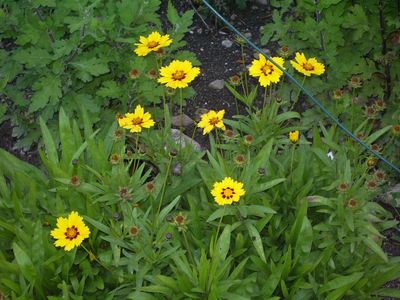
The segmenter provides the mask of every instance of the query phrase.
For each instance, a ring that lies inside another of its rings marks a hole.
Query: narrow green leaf
[[[260,235],[256,228],[249,222],[247,222],[245,223],[249,233],[251,239],[256,250],[256,251],[263,262],[266,263],[266,259],[262,242]]]
[[[40,116],[39,121],[40,125],[46,152],[47,156],[51,163],[58,164],[58,158],[57,149],[53,138],[47,126],[41,117]]]

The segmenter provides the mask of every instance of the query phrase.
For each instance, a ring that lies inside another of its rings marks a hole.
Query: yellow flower
[[[201,116],[201,119],[197,126],[201,128],[204,128],[203,132],[203,136],[204,135],[212,131],[213,129],[218,128],[225,130],[225,126],[223,122],[223,118],[225,111],[226,110],[221,110],[217,112],[213,110],[210,110],[210,111],[206,113]]]
[[[214,198],[218,205],[232,204],[234,202],[238,202],[241,196],[245,195],[245,191],[243,188],[243,183],[236,181],[229,177],[225,177],[221,182],[215,182],[213,186],[211,193],[214,197]]]
[[[197,67],[193,67],[191,62],[186,60],[184,61],[174,60],[167,66],[160,69],[161,78],[158,79],[158,83],[159,82],[166,85],[166,86],[174,89],[179,88],[184,88],[199,75],[201,69]]]
[[[139,105],[135,107],[135,109],[134,113],[126,113],[125,116],[118,118],[118,120],[119,126],[126,129],[130,129],[130,132],[137,133],[142,131],[142,128],[149,128],[153,126],[154,126],[155,122],[151,119],[151,114],[148,112],[145,113],[143,108]]]
[[[306,59],[304,53],[302,53],[296,52],[295,57],[295,59],[290,61],[291,65],[299,72],[305,75],[306,76],[311,76],[312,74],[319,75],[323,74],[325,71],[325,66],[317,61],[316,58],[312,58]]]
[[[133,51],[139,56],[145,56],[151,52],[152,51],[158,51],[160,48],[169,46],[172,42],[168,34],[161,36],[162,35],[158,32],[152,32],[148,37],[140,36],[139,41],[140,39],[140,43],[138,43],[134,44],[138,47]]]
[[[69,251],[75,247],[79,246],[83,240],[89,237],[90,231],[83,221],[83,219],[76,211],[72,211],[67,219],[62,217],[57,218],[57,228],[51,231],[51,236],[56,239],[55,243],[54,243],[56,247],[64,247],[64,251]]]
[[[299,131],[298,130],[289,132],[289,137],[290,141],[294,144],[296,144],[299,139]]]
[[[280,80],[280,78],[284,73],[279,69],[272,63],[266,59],[263,55],[259,54],[259,60],[253,60],[252,64],[249,69],[249,74],[254,77],[259,77],[259,82],[261,86],[266,87],[273,83],[278,83]],[[284,63],[284,59],[280,57],[271,57],[278,65],[284,69],[283,65]]]

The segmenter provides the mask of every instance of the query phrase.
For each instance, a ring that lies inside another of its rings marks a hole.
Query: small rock
[[[268,5],[268,0],[255,0],[256,3],[263,5]]]
[[[197,31],[198,34],[202,34],[203,30],[202,28],[198,28]]]
[[[197,108],[195,112],[195,118],[196,122],[199,122],[201,118],[201,114],[202,115],[208,112],[208,109],[202,108]]]
[[[182,147],[183,149],[186,145],[190,144],[192,145],[194,150],[197,151],[201,151],[202,149],[199,143],[184,134],[182,134],[182,138],[180,138],[180,130],[178,129],[171,129],[171,136],[175,143],[179,145],[181,141],[182,143]]]
[[[224,88],[224,82],[225,84],[224,80],[215,80],[208,85],[208,86],[213,89],[218,90],[220,90]]]
[[[194,122],[190,117],[185,114],[183,114],[182,117],[182,125],[183,127],[187,127],[193,124],[194,124]],[[173,126],[178,127],[180,127],[180,115],[176,115],[178,116],[173,116],[171,121]]]
[[[226,48],[230,48],[233,44],[233,42],[228,39],[224,39],[226,40],[222,41],[222,46]]]
[[[237,15],[236,14],[232,14],[230,17],[230,20],[233,21],[237,18]]]
[[[246,32],[245,34],[244,32],[244,36],[249,39],[253,36],[252,35],[250,32]]]

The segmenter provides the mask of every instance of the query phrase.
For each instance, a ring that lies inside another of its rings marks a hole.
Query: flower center
[[[159,42],[155,41],[150,41],[149,43],[148,41],[147,47],[151,49],[157,47],[159,44]]]
[[[314,66],[311,64],[307,62],[308,63],[303,63],[303,65],[302,65],[305,70],[308,71],[312,71],[314,70]]]
[[[71,241],[76,238],[79,234],[79,233],[78,229],[74,226],[67,228],[65,233],[64,233],[66,238],[70,240]]]
[[[266,75],[266,76],[272,74],[274,70],[272,65],[266,64],[262,67],[261,71]]]
[[[235,193],[234,189],[233,189],[229,187],[225,188],[222,188],[222,190],[221,195],[223,199],[229,199],[234,198],[232,197],[236,194]]]
[[[178,70],[172,74],[172,78],[175,80],[182,80],[186,77],[186,73],[185,72],[181,70]]]
[[[209,120],[209,124],[214,126],[220,122],[220,120],[219,119],[215,117],[216,118],[212,118]]]
[[[135,117],[137,118],[132,119],[132,124],[135,125],[139,125],[143,123],[143,119],[139,117]]]

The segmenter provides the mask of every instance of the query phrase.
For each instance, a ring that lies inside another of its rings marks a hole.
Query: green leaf
[[[229,250],[230,244],[231,234],[232,226],[230,225],[226,225],[222,233],[219,238],[218,242],[218,246],[220,257],[222,260],[226,260],[225,259]]]
[[[287,178],[281,178],[277,179],[274,179],[270,181],[264,183],[260,183],[255,186],[251,191],[251,194],[253,194],[261,192],[269,189],[287,180],[285,179]]]
[[[376,292],[376,294],[382,297],[387,297],[400,298],[400,290],[398,289],[389,288],[385,288],[380,290]]]
[[[219,208],[209,216],[206,222],[210,222],[219,218],[222,216],[231,215],[236,215],[237,210],[236,209],[235,207],[229,206],[225,206]]]
[[[110,80],[103,82],[102,86],[95,94],[104,98],[110,98],[117,99],[122,97],[124,93],[123,89],[114,81],[112,80]]]
[[[359,280],[361,279],[364,274],[363,272],[357,272],[347,276],[340,276],[325,283],[318,291],[319,294],[321,294],[331,290],[339,289],[340,288],[346,286],[350,284],[354,284]]]
[[[251,239],[256,250],[256,251],[263,262],[266,263],[266,259],[262,242],[260,235],[258,231],[250,222],[247,222],[245,223],[249,233]]]
[[[380,246],[374,241],[369,237],[362,239],[363,243],[380,257],[386,262],[388,262],[388,258],[386,254],[385,254]]]
[[[31,2],[34,7],[40,7],[38,6],[49,7],[56,7],[56,1],[54,0],[32,0],[32,2]]]
[[[41,130],[46,151],[48,159],[53,163],[57,164],[58,162],[58,158],[57,149],[53,138],[47,126],[41,117],[40,116],[39,121]]]
[[[79,71],[77,75],[82,81],[87,82],[87,81],[91,80],[91,75],[94,76],[98,76],[109,72],[109,68],[106,62],[105,62],[98,58],[92,57],[93,58],[79,60],[79,61],[71,63],[71,65],[77,69]]]
[[[36,280],[37,275],[33,264],[29,256],[17,243],[13,243],[13,250],[15,258],[20,269],[22,273],[27,280],[32,283]]]
[[[32,48],[24,49],[20,49],[16,51],[13,57],[14,60],[22,64],[25,64],[27,68],[43,67],[50,63],[52,60],[52,56],[45,50],[40,48],[34,47],[30,47]]]
[[[50,75],[41,78],[33,84],[33,88],[36,92],[30,99],[31,102],[29,106],[29,112],[34,112],[45,107],[45,106],[49,104],[53,105],[57,104],[62,95],[61,82],[60,78],[54,75]]]

